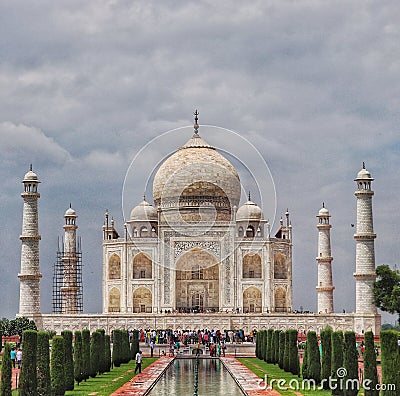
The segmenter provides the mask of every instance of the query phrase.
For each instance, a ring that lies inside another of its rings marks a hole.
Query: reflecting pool
[[[201,396],[211,395],[216,396],[243,396],[243,393],[230,374],[219,359],[199,359],[198,384],[198,395]],[[153,396],[166,395],[170,396],[174,395],[185,396],[193,395],[194,391],[195,367],[196,359],[175,359],[156,384],[149,394]]]

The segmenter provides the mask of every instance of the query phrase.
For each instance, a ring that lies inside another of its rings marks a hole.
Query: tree
[[[398,342],[399,333],[389,330],[385,331],[381,331],[380,335],[381,347],[382,376],[382,384],[394,384],[396,390],[387,390],[382,392],[382,395],[387,396],[396,396],[398,391],[400,388],[400,378],[399,374],[400,370],[400,360]]]
[[[121,332],[118,328],[113,331],[113,342],[112,361],[114,366],[119,367],[120,367],[121,361],[122,336]]]
[[[23,332],[26,330],[33,330],[37,331],[37,327],[34,321],[30,320],[26,317],[17,317],[9,322],[9,336],[13,335],[17,335],[22,336]]]
[[[320,336],[322,350],[321,363],[321,379],[324,389],[329,389],[329,378],[331,374],[332,347],[331,341],[332,335],[332,330],[329,326],[321,331]]]
[[[278,364],[281,369],[283,369],[284,365],[284,360],[285,342],[285,332],[281,331],[279,334],[279,357]]]
[[[301,371],[303,379],[308,379],[310,378],[308,372],[308,353],[307,342],[304,347],[304,350],[303,359]]]
[[[131,354],[129,338],[129,333],[127,330],[123,330],[122,333],[122,362],[125,363],[129,363],[129,362],[131,359]],[[133,339],[132,342],[133,344]]]
[[[99,329],[96,331],[100,334],[99,347],[99,374],[104,374],[102,373],[106,372],[105,353],[105,330],[103,329]]]
[[[271,327],[267,332],[267,352],[266,359],[268,363],[273,363],[273,335],[274,331]]]
[[[99,332],[96,331],[92,333],[92,337],[90,345],[90,371],[89,373],[90,377],[95,378],[99,370],[100,360],[100,356],[99,352],[100,350],[100,346],[101,336]]]
[[[64,364],[65,360],[64,356],[65,352],[64,339],[62,336],[55,336],[52,341],[51,360],[50,367],[51,365],[51,396],[63,396],[65,393],[65,379]]]
[[[381,265],[376,268],[377,280],[373,285],[374,302],[377,307],[383,311],[398,315],[398,321],[400,326],[400,272],[397,270],[393,270],[387,265]]]
[[[287,329],[285,332],[285,345],[283,361],[283,367],[284,371],[289,372],[290,370],[289,350],[290,346],[289,341],[289,333]]]
[[[47,396],[51,394],[50,364],[49,339],[49,333],[41,331],[37,333],[37,392],[38,396]]]
[[[294,329],[290,329],[292,330],[289,330],[289,364],[290,372],[294,375],[299,375],[300,373],[300,368],[298,350],[297,340],[298,336],[298,331]]]
[[[320,355],[317,336],[315,331],[308,331],[307,336],[307,368],[308,378],[315,380],[316,383],[319,383],[321,379],[321,372]]]
[[[60,333],[64,339],[64,344],[65,352],[64,356],[65,362],[64,371],[65,369],[65,390],[74,390],[74,365],[72,347],[72,342],[73,334],[71,330],[65,330]]]
[[[106,368],[105,372],[109,372],[111,368],[111,352],[110,337],[107,333],[105,336],[105,361],[106,365],[105,368]]]
[[[82,380],[84,379],[83,366],[82,345],[82,334],[79,330],[75,332],[74,347],[74,378],[78,385],[79,385]]]
[[[11,396],[12,394],[12,365],[10,355],[11,348],[11,344],[6,342],[2,359],[1,382],[1,395],[4,396]]]
[[[346,370],[346,376],[344,377],[346,386],[345,385],[344,394],[347,396],[356,396],[358,393],[359,384],[358,383],[358,353],[356,347],[356,339],[354,331],[346,331],[344,334],[343,366]]]
[[[33,330],[25,330],[22,335],[23,355],[23,360],[24,362],[21,369],[21,374],[19,384],[19,396],[36,396],[37,394],[37,332]]]
[[[332,333],[332,349],[331,376],[333,380],[335,380],[336,389],[332,389],[332,395],[338,396],[342,396],[344,393],[342,388],[340,379],[343,378],[339,375],[343,366],[343,335],[342,331],[336,331]]]
[[[134,360],[136,355],[139,350],[139,331],[137,330],[133,330],[132,342],[131,347],[131,359]]]
[[[379,396],[379,391],[375,390],[376,386],[379,382],[378,380],[376,359],[376,355],[374,341],[374,336],[372,330],[365,333],[364,341],[365,345],[364,360],[364,379],[370,381],[368,385],[367,383],[369,389],[365,389],[365,396]]]
[[[88,329],[84,329],[83,331],[82,329],[82,366],[83,378],[85,381],[89,378],[90,366],[90,332]]]
[[[280,332],[279,330],[275,330],[274,333],[274,362],[275,364],[279,363],[279,336]]]

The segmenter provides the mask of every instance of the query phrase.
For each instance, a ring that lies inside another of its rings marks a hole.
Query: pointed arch
[[[277,279],[287,279],[287,269],[286,256],[279,252],[274,255],[274,278]]]
[[[118,288],[114,287],[109,291],[109,297],[108,302],[109,300],[108,308],[108,312],[120,312],[120,292]]]
[[[108,270],[108,279],[120,279],[121,277],[121,260],[118,254],[113,253],[109,259]]]
[[[243,313],[261,313],[262,311],[262,292],[257,288],[253,286],[250,287],[244,290],[243,295]]]
[[[275,291],[274,295],[275,299],[275,312],[287,312],[287,311],[286,290],[282,287],[278,287]]]
[[[133,292],[133,312],[136,313],[151,313],[152,311],[152,293],[147,287],[141,286]]]
[[[152,261],[150,257],[146,254],[142,252],[137,254],[136,254],[133,259],[133,278],[136,279],[147,279],[152,278]]]
[[[259,254],[253,253],[247,253],[243,258],[243,278],[261,278],[262,276],[262,269],[261,258]]]

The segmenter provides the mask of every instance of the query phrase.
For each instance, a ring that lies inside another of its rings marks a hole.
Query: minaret
[[[333,313],[333,291],[334,289],[332,279],[332,268],[331,264],[333,259],[331,255],[330,232],[331,226],[329,222],[330,214],[324,203],[317,216],[318,220],[318,257],[316,258],[318,265],[318,286],[316,287],[318,295],[318,307],[317,311],[320,313]]]
[[[61,288],[62,302],[62,313],[71,314],[75,314],[79,312],[78,307],[78,291],[79,289],[77,275],[77,265],[78,261],[76,231],[78,227],[76,224],[76,220],[77,216],[75,211],[70,206],[64,214],[65,221],[64,230],[64,247],[62,259],[63,263],[63,284]]]
[[[371,185],[373,180],[370,173],[365,168],[364,162],[363,167],[357,175],[355,181],[357,184],[357,190],[355,194],[357,198],[357,223],[356,234],[353,236],[356,241],[356,271],[354,275],[356,282],[356,313],[376,314],[377,310],[373,302],[373,284],[376,278],[375,263],[374,241],[376,237],[373,228],[372,199],[374,193],[371,189]]]
[[[42,276],[40,272],[39,243],[41,237],[38,230],[38,200],[41,196],[38,192],[38,184],[40,183],[37,176],[32,170],[32,164],[30,170],[26,173],[22,182],[24,186],[24,191],[21,195],[24,202],[23,211],[22,234],[20,237],[22,243],[21,254],[21,269],[18,275],[20,282],[20,292],[19,315],[28,317],[32,319],[36,315],[40,314],[40,280]]]

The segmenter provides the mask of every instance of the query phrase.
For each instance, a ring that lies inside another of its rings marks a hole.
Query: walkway
[[[112,396],[123,396],[127,395],[142,396],[151,388],[153,384],[156,380],[167,368],[174,358],[170,357],[162,357],[142,371],[142,373],[138,374],[111,395]]]
[[[280,396],[280,393],[275,390],[269,389],[263,389],[264,382],[260,382],[260,378],[245,366],[233,357],[222,357],[220,358],[224,365],[231,374],[235,380],[246,393],[249,396],[267,395],[272,396]]]

